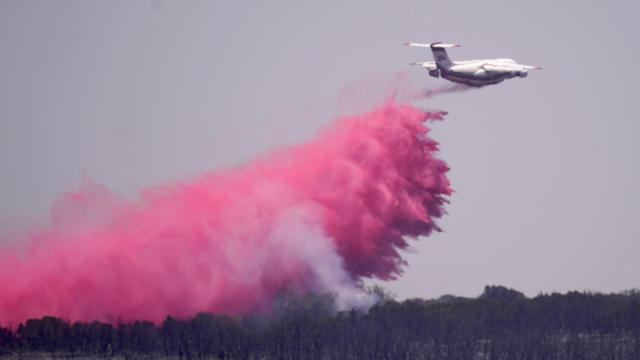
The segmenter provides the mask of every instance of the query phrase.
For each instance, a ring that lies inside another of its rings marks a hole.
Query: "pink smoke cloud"
[[[359,286],[363,278],[393,279],[401,273],[405,263],[398,251],[408,246],[406,238],[426,235],[439,228],[434,220],[443,215],[443,206],[451,190],[446,176],[447,164],[436,157],[437,143],[427,137],[426,119],[441,119],[444,113],[424,111],[389,100],[370,113],[338,119],[308,142],[276,150],[250,163],[230,170],[209,172],[192,181],[145,188],[137,201],[128,200],[87,178],[79,190],[62,194],[52,207],[49,226],[29,231],[27,244],[0,250],[0,324],[15,324],[30,318],[52,315],[73,321],[82,320],[124,321],[141,319],[160,322],[168,315],[186,317],[200,311],[240,314],[267,310],[278,292],[288,289],[336,292],[342,306],[352,306],[363,300]]]

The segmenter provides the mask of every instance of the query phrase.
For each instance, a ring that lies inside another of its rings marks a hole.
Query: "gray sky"
[[[454,59],[512,57],[522,63],[542,66],[544,70],[488,88],[436,97],[416,105],[450,112],[445,122],[436,124],[432,136],[441,143],[441,156],[451,165],[451,183],[456,191],[441,224],[446,232],[414,243],[415,253],[406,255],[410,265],[402,279],[384,285],[401,297],[434,297],[446,293],[477,296],[486,284],[503,284],[534,295],[540,292],[578,290],[616,291],[640,286],[640,233],[636,218],[640,213],[640,145],[634,139],[640,130],[636,112],[639,44],[636,2],[478,1],[312,1],[18,1],[0,0],[0,224],[6,227],[44,220],[55,194],[80,183],[82,170],[94,179],[132,198],[142,186],[184,179],[218,167],[241,163],[269,148],[308,139],[323,124],[350,107],[337,100],[349,85],[406,71],[414,83],[435,86],[445,83],[408,64],[416,60],[432,60],[431,54],[421,49],[401,47],[402,42],[454,42],[464,45],[448,53]]]

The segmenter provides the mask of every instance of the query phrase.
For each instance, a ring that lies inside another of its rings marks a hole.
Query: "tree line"
[[[241,317],[201,312],[188,319],[179,319],[169,316],[160,324],[143,321],[114,324],[96,322],[69,322],[50,316],[28,320],[14,329],[0,328],[0,355],[27,357],[36,353],[47,353],[52,357],[71,358],[80,357],[137,359],[142,358],[215,359],[611,359],[640,359],[640,291],[630,291],[614,294],[579,292],[541,294],[533,298],[526,298],[522,293],[499,286],[488,286],[478,298],[466,298],[447,295],[432,300],[412,299],[399,302],[387,297],[367,311],[335,311],[331,294],[310,294],[282,293],[270,314],[257,314]],[[376,293],[385,295],[379,288]]]

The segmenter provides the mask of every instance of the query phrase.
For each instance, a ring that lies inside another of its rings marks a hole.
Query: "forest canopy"
[[[188,319],[179,319],[169,316],[160,324],[143,321],[113,324],[76,322],[72,323],[53,317],[29,320],[15,328],[0,328],[0,355],[48,353],[52,356],[72,358],[81,356],[134,358],[147,357],[242,359],[471,359],[522,358],[550,359],[593,358],[640,359],[640,291],[634,290],[611,294],[580,292],[544,294],[529,299],[518,291],[499,286],[488,286],[477,299],[445,295],[437,299],[413,299],[397,301],[381,288],[374,289],[382,300],[368,311],[335,311],[332,294],[298,294],[291,292],[281,294],[270,313],[240,317],[202,312]]]

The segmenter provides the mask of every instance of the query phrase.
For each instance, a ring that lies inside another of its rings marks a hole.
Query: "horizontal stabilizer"
[[[433,70],[437,69],[437,66],[435,62],[412,62],[411,65],[415,65],[423,67],[429,70]]]
[[[406,43],[403,45],[416,47],[435,48],[445,48],[460,47],[460,45],[456,44],[448,44],[440,42],[435,42],[431,43]]]
[[[404,43],[405,46],[422,47],[430,48],[430,44],[416,43]]]

